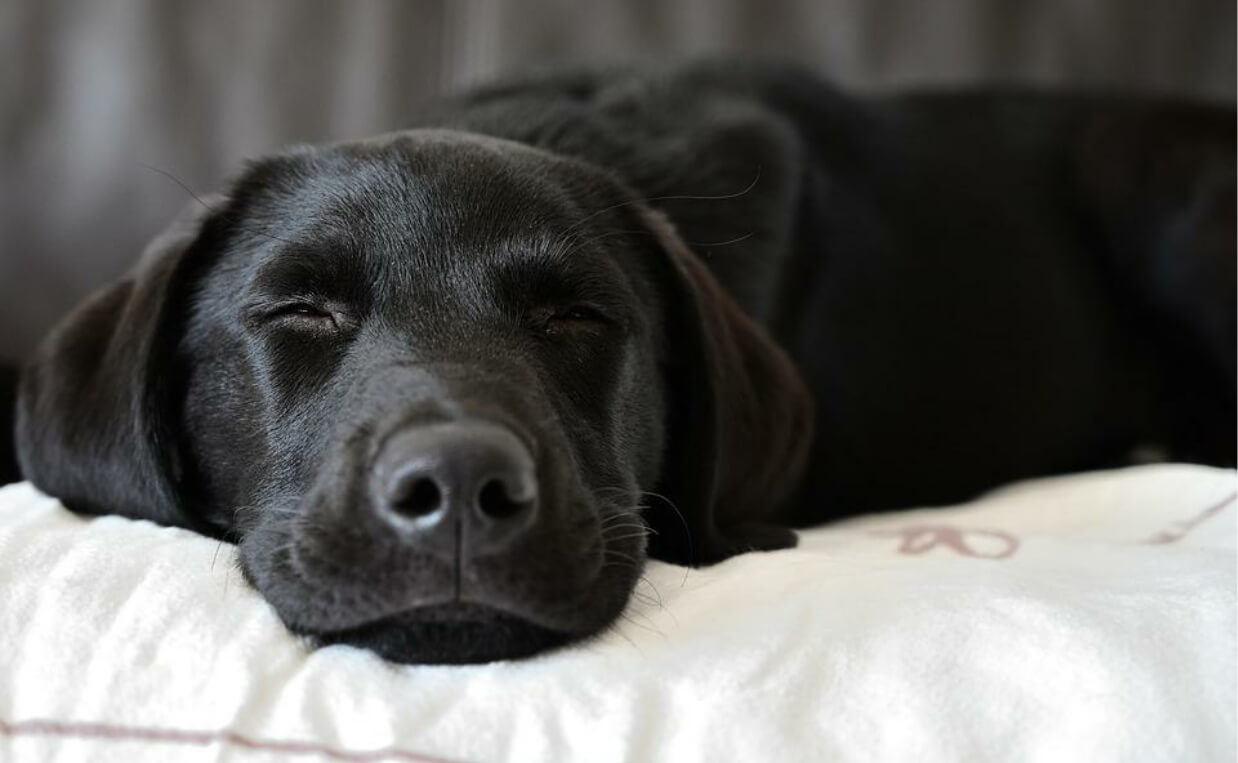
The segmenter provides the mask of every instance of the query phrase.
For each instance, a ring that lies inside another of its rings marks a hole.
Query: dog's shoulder
[[[863,108],[861,102],[849,100],[806,71],[790,66],[744,62],[705,61],[663,68],[613,68],[539,76],[482,87],[448,99],[425,110],[412,126],[448,127],[512,140],[595,165],[626,183],[635,194],[666,215],[734,295],[754,314],[761,314],[790,239],[806,170],[819,162],[808,142],[828,134],[834,143],[847,143],[830,125],[844,124]],[[841,156],[855,153],[841,148]]]
[[[775,92],[823,86],[808,74],[792,67],[707,61],[688,65],[660,68],[603,68],[515,79],[470,90],[426,108],[414,125],[450,127],[505,138],[588,161],[619,174],[639,191],[650,195],[684,191],[684,182],[694,182],[693,192],[706,195],[727,182],[731,165],[771,161],[771,155],[791,150],[797,141],[793,124],[769,97]]]

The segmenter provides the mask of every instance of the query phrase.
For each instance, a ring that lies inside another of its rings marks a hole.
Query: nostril
[[[392,507],[401,514],[412,517],[420,517],[436,512],[442,503],[442,494],[440,488],[433,480],[424,477],[416,479],[401,487],[400,492],[391,503]]]
[[[533,526],[541,506],[537,466],[528,448],[512,431],[486,422],[464,420],[412,426],[385,437],[369,473],[369,508],[399,533],[399,542],[446,558],[467,552],[475,556],[496,553]]]
[[[508,485],[502,480],[496,478],[490,480],[484,484],[478,495],[478,507],[483,515],[496,519],[504,519],[513,517],[528,508],[532,504],[531,500],[518,501],[509,494]]]

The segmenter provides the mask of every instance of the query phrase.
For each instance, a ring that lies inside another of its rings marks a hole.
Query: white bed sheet
[[[834,761],[1226,761],[1235,759],[1236,639],[1235,472],[1167,464],[1024,483],[964,506],[868,517],[805,533],[797,550],[742,556],[703,571],[653,564],[619,627],[594,641],[529,660],[468,667],[394,666],[348,646],[311,651],[285,632],[267,604],[240,579],[233,549],[183,531],[112,517],[85,521],[25,484],[0,489],[0,761],[521,760]]]

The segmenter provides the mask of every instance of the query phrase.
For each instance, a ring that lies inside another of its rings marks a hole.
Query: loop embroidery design
[[[897,550],[901,554],[914,555],[923,554],[939,546],[950,549],[962,556],[998,560],[1009,558],[1016,552],[1020,544],[1017,538],[1003,531],[991,530],[960,529],[945,525],[913,525],[900,528],[870,531],[874,535],[881,537],[897,537],[903,539]]]

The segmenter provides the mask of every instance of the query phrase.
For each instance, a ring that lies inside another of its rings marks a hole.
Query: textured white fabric
[[[0,489],[0,759],[16,761],[275,761],[312,748],[307,760],[482,760],[855,761],[1220,761],[1235,757],[1235,473],[1193,466],[1156,466],[1024,483],[961,507],[870,517],[804,533],[798,550],[743,556],[703,571],[651,564],[624,621],[597,640],[526,661],[467,667],[394,667],[363,651],[340,646],[311,652],[285,632],[267,605],[239,578],[233,549],[185,532],[112,517],[84,521],[24,484]],[[306,743],[312,747],[269,749],[272,743]]]

